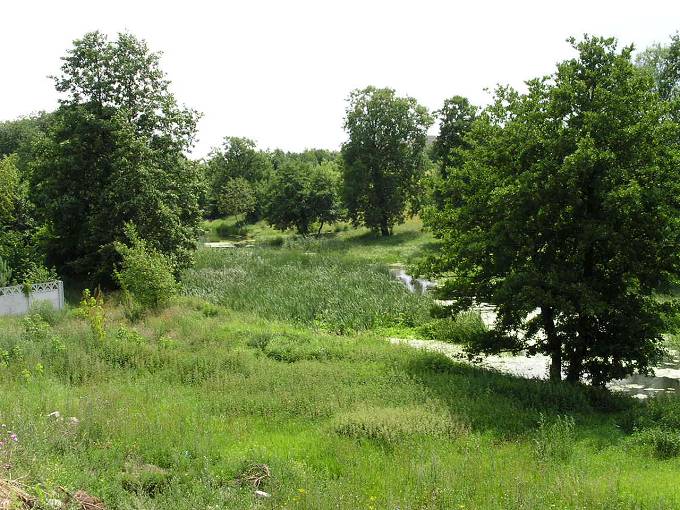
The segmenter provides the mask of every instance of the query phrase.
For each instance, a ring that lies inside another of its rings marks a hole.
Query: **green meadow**
[[[198,250],[195,266],[182,275],[181,294],[170,307],[133,323],[126,319],[117,294],[104,294],[104,336],[96,335],[75,300],[61,313],[41,306],[24,318],[0,318],[0,418],[4,431],[18,435],[0,449],[6,479],[18,480],[36,499],[35,508],[50,508],[48,500],[82,489],[117,509],[557,509],[680,509],[678,477],[680,470],[680,398],[660,397],[645,403],[599,389],[518,378],[450,360],[440,354],[389,344],[388,336],[417,336],[425,331],[453,342],[467,331],[464,321],[450,321],[440,328],[432,327],[431,297],[411,294],[389,275],[388,264],[407,263],[435,242],[414,219],[385,240],[346,226],[327,231],[319,238],[299,239],[274,233],[261,224],[236,232],[216,222],[207,225],[209,240],[228,238],[250,247]]]

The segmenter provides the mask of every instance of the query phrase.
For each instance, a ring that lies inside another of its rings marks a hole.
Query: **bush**
[[[633,444],[651,448],[653,454],[656,458],[664,460],[676,457],[680,455],[680,432],[661,427],[652,427],[654,428],[644,429],[637,432],[630,438]]]
[[[134,226],[127,224],[126,233],[130,241],[130,246],[116,242],[115,247],[122,259],[119,270],[114,271],[114,275],[123,291],[128,317],[135,319],[142,315],[149,310],[155,311],[164,308],[177,291],[177,283],[173,274],[173,266],[166,256],[148,246],[145,240],[140,238]]]
[[[669,394],[663,394],[647,401],[642,408],[636,420],[636,427],[641,428],[663,427],[680,431],[680,396]]]
[[[92,296],[89,289],[85,289],[78,310],[77,314],[89,323],[93,336],[100,342],[104,340],[105,334],[105,317],[103,296],[99,291]]]
[[[573,455],[575,439],[575,424],[573,418],[566,416],[557,416],[556,421],[549,421],[541,414],[539,422],[539,426],[534,439],[534,451],[537,457],[541,460],[548,461],[552,460],[559,461],[566,461]]]

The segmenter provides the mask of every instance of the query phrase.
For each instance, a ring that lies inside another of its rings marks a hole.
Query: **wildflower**
[[[18,437],[15,433],[11,433],[10,435],[10,439],[15,442],[18,442]]]
[[[305,494],[306,492],[307,491],[303,488],[299,488],[298,491],[301,494]]]

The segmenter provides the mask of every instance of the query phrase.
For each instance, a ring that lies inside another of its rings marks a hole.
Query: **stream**
[[[625,379],[612,381],[607,385],[610,389],[624,392],[638,399],[644,399],[659,393],[680,391],[680,353],[669,349],[669,356],[659,366],[653,367],[654,376],[633,375]],[[479,365],[506,373],[527,378],[548,379],[549,358],[544,355],[531,356],[504,354],[496,355],[482,356]],[[390,342],[441,353],[457,361],[467,361],[463,349],[460,345],[433,340],[390,338]],[[390,275],[401,282],[411,293],[426,294],[438,284],[425,279],[415,278],[407,274],[403,266],[394,265],[390,267]],[[480,313],[483,322],[489,327],[493,327],[496,316],[492,305],[482,304],[474,308]]]

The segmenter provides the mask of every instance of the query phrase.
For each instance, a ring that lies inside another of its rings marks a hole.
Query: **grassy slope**
[[[47,315],[53,326],[36,320],[0,319],[0,350],[8,352],[0,372],[0,419],[20,435],[20,443],[11,456],[12,474],[41,484],[50,492],[60,485],[70,489],[83,488],[104,498],[111,508],[193,509],[198,508],[541,508],[680,508],[677,484],[680,460],[656,460],[646,449],[634,447],[624,429],[638,404],[588,390],[522,380],[453,363],[438,355],[387,344],[375,327],[401,323],[405,312],[420,314],[424,303],[394,285],[380,268],[369,269],[370,277],[359,278],[357,263],[404,261],[429,238],[414,233],[418,224],[410,224],[398,242],[374,240],[362,233],[343,232],[308,256],[310,245],[252,249],[270,270],[271,285],[250,256],[225,250],[223,263],[212,253],[199,256],[198,274],[186,279],[186,292],[204,297],[182,297],[173,307],[136,325],[126,324],[113,300],[108,307],[108,336],[102,344],[94,340],[86,324],[71,313]],[[345,297],[326,321],[315,320],[324,285],[311,284],[312,299],[298,299],[305,282],[324,276],[342,280],[332,297]],[[262,486],[273,498],[261,501],[233,481],[252,463],[267,463],[273,475]],[[399,302],[376,323],[368,320],[386,299]],[[53,410],[80,418],[77,427],[46,417]],[[258,275],[250,287],[232,276],[240,270]],[[356,331],[342,336],[318,329],[338,330],[337,324],[351,324]],[[563,414],[574,418],[574,430],[553,425]],[[222,281],[210,288],[204,270],[216,278],[215,267],[222,268]],[[146,473],[144,464],[159,466],[165,472]]]

